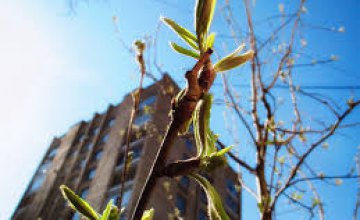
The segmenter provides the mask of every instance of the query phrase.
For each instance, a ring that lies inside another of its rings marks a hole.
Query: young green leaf
[[[121,210],[119,210],[116,206],[112,206],[110,213],[109,220],[119,220],[122,213],[123,213],[124,209],[125,208],[121,208]]]
[[[168,26],[184,41],[195,50],[199,50],[199,49],[196,43],[197,41],[197,39],[195,35],[185,28],[179,25],[174,21],[168,18],[163,17],[159,18]]]
[[[214,66],[215,71],[217,72],[221,72],[229,70],[239,66],[245,63],[250,59],[252,58],[254,53],[253,52],[251,49],[243,54],[238,56],[228,56],[224,58],[217,62]]]
[[[202,157],[209,156],[213,153],[217,151],[216,146],[216,142],[218,138],[218,135],[213,134],[210,128],[210,117],[212,101],[213,98],[211,94],[205,94],[203,98],[198,103],[193,116],[194,134],[198,152],[198,156]]]
[[[207,94],[198,102],[198,103],[194,112],[193,118],[194,132],[195,139],[199,156],[202,157],[208,153],[208,146],[207,146],[209,126],[210,115],[211,103],[211,95]]]
[[[199,59],[200,57],[200,55],[194,51],[190,50],[178,45],[175,43],[171,42],[170,45],[172,49],[181,54],[191,57],[195,59]]]
[[[100,220],[111,220],[109,219],[111,211],[113,205],[113,201],[111,200],[110,200],[107,205],[104,211],[103,212],[101,217]]]
[[[245,48],[245,44],[243,43],[241,44],[231,53],[222,59],[230,57],[234,57],[239,53]]]
[[[60,189],[65,199],[68,200],[72,208],[80,213],[84,216],[91,220],[97,220],[99,219],[99,215],[85,200],[81,198],[72,191],[71,189],[64,185],[62,185],[61,184]]]
[[[197,174],[191,174],[190,176],[194,179],[201,185],[205,192],[207,196],[208,202],[208,211],[210,219],[211,220],[230,220],[229,216],[228,216],[223,207],[221,199],[219,195],[215,189],[208,180],[201,176]]]
[[[209,31],[210,27],[213,17],[215,9],[216,4],[216,0],[197,0],[195,14],[195,27],[199,48],[201,53],[205,51],[206,44],[208,31]]]
[[[216,34],[214,33],[212,33],[208,36],[206,44],[206,49],[211,48],[212,48],[214,43]]]
[[[153,218],[154,213],[154,209],[152,207],[151,209],[144,211],[143,215],[141,219],[142,220],[152,220]]]
[[[230,151],[233,147],[234,146],[229,146],[225,148],[220,150],[221,151],[216,152],[215,155],[219,157],[222,156],[223,156]]]
[[[225,155],[225,154],[231,150],[232,146],[227,147],[219,151],[211,153],[210,155],[207,155],[202,158],[201,159],[201,166],[200,164],[201,170],[208,172],[211,172],[217,168],[220,167],[224,166],[227,162]]]
[[[200,100],[197,105],[195,110],[193,114],[193,119],[194,135],[197,149],[197,153],[200,158],[203,157],[204,152],[204,148],[202,138],[201,132],[202,133],[200,126],[200,118],[201,112],[200,112],[202,104],[203,104],[203,100]]]

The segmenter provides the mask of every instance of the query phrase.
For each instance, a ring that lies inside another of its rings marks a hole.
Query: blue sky
[[[103,111],[111,103],[118,103],[126,93],[134,89],[137,83],[137,67],[135,61],[122,46],[119,37],[127,44],[148,34],[154,35],[160,15],[170,16],[191,29],[193,0],[181,1],[153,1],[147,0],[94,2],[89,4],[82,3],[78,5],[75,13],[71,13],[65,0],[48,1],[44,0],[29,1],[25,0],[0,0],[0,97],[2,104],[0,108],[0,151],[3,158],[0,161],[1,177],[0,186],[0,219],[8,219],[13,211],[53,137],[63,134],[70,126],[79,121],[88,119],[97,111]],[[357,0],[351,0],[341,4],[336,0],[326,1],[310,1],[306,6],[309,12],[306,18],[309,22],[330,27],[345,27],[346,31],[342,35],[316,30],[311,32],[304,30],[310,48],[308,51],[311,56],[328,58],[331,54],[336,54],[340,59],[337,65],[306,70],[296,80],[307,85],[359,85],[360,75],[358,69],[360,44],[359,39],[359,24],[357,15],[360,4]],[[326,172],[339,172],[345,168],[351,167],[356,148],[360,144],[359,129],[346,130],[346,136],[341,136],[331,141],[331,146],[336,146],[325,152],[317,152],[316,158],[320,158],[327,163],[314,163]],[[330,219],[348,219],[351,215],[356,189],[355,180],[337,188],[326,187],[321,190],[327,201],[326,208]],[[168,40],[176,40],[175,36],[163,27],[160,30],[158,55],[160,64],[183,86],[182,73],[191,65],[191,61],[171,52],[167,45]],[[271,4],[258,2],[259,7],[254,11],[259,20],[277,11],[279,3],[284,3],[286,9],[294,6],[288,1],[276,1]],[[256,208],[256,204],[244,191],[244,219],[250,219]],[[359,98],[358,90],[348,92],[332,90],[331,95],[336,101],[344,102],[351,94]],[[218,11],[213,30],[223,33],[227,33]],[[213,118],[214,129],[221,134],[224,128],[222,121]],[[232,82],[242,82],[248,77],[228,74]],[[112,21],[113,16],[118,16],[118,33]],[[360,121],[358,110],[350,120]],[[216,107],[215,114],[222,114],[221,109]],[[240,10],[242,4],[232,0]],[[240,151],[246,154],[251,150]],[[267,30],[261,30],[265,35]],[[239,132],[244,130],[239,126]],[[219,87],[214,91],[221,91]]]

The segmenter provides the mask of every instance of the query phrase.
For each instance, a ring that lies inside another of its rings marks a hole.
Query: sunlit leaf
[[[216,0],[197,0],[195,14],[195,27],[199,48],[201,53],[204,52],[205,46],[206,46],[206,42],[207,34],[210,28],[214,13],[216,4]]]
[[[197,39],[195,35],[185,28],[179,25],[174,21],[168,18],[162,17],[161,16],[161,20],[173,30],[179,37],[195,50],[199,50],[198,46],[196,45]]]
[[[293,192],[291,196],[294,200],[298,201],[302,199],[303,198],[303,194],[295,192]]]
[[[217,156],[223,156],[230,151],[233,147],[234,146],[230,146],[228,147],[227,147],[223,149],[222,149],[214,154]]]
[[[170,43],[171,48],[177,52],[184,55],[197,59],[201,58],[200,57],[200,55],[194,51],[190,50],[178,45],[177,44],[172,42],[173,43]]]
[[[312,206],[313,208],[321,204],[321,201],[317,198],[313,198]]]
[[[241,44],[231,53],[222,59],[229,57],[234,57],[238,54],[245,48],[245,44],[243,43]]]
[[[224,58],[217,62],[214,66],[215,71],[217,72],[221,72],[229,70],[239,66],[245,63],[254,56],[252,55],[254,54],[252,50],[250,50],[245,53],[241,55],[237,56],[228,56]]]
[[[194,179],[201,185],[205,192],[207,197],[208,203],[208,211],[210,218],[210,220],[231,220],[225,211],[225,210],[222,204],[221,198],[214,187],[211,184],[208,180],[201,176],[196,174],[192,174],[191,177]]]
[[[329,144],[326,142],[325,141],[322,145],[322,146],[324,149],[328,149],[329,148]]]
[[[62,185],[61,184],[60,189],[64,197],[70,204],[70,205],[72,208],[91,220],[95,220],[99,219],[99,214],[83,199],[74,193],[71,189],[64,185]]]
[[[284,164],[285,162],[285,156],[281,156],[283,157],[278,158],[278,162],[281,164]]]
[[[213,48],[214,43],[216,34],[214,33],[212,33],[208,36],[206,44],[206,49],[211,48]]]
[[[113,206],[113,202],[114,201],[110,200],[107,205],[104,211],[103,212],[101,217],[100,220],[109,220],[110,215],[112,206]]]
[[[210,155],[206,155],[201,158],[201,166],[200,164],[201,169],[207,172],[211,172],[217,168],[221,167],[227,164],[227,161],[225,155],[227,153],[232,149],[232,146],[229,146],[219,151],[211,153]]]
[[[210,113],[212,102],[212,97],[210,94],[206,94],[198,103],[196,108],[194,112],[193,120],[194,126],[194,134],[198,151],[198,155],[201,157],[204,155],[209,155],[214,152],[216,151],[216,147],[214,145],[216,144],[213,144],[216,137],[211,131],[209,127],[210,119]]]
[[[153,218],[154,213],[154,209],[152,207],[151,209],[144,211],[143,215],[141,219],[142,220],[152,220]]]
[[[110,214],[109,219],[110,220],[116,220],[120,219],[121,214],[123,213],[125,209],[123,208],[120,209],[120,210],[115,206],[111,206]]]

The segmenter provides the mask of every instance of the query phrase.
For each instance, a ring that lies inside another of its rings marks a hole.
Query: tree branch
[[[214,72],[208,73],[204,73],[204,71],[199,72],[208,62],[213,51],[210,49],[205,52],[192,69],[193,70],[187,72],[185,76],[187,79],[187,86],[184,92],[184,96],[173,105],[172,116],[171,122],[156,156],[139,197],[134,210],[130,219],[133,220],[140,220],[151,193],[156,184],[157,180],[165,166],[167,156],[169,151],[178,135],[180,129],[187,121],[191,119],[192,115],[197,103],[204,93],[208,91],[210,88],[214,79]]]
[[[228,152],[228,154],[230,157],[232,159],[242,167],[249,171],[250,173],[254,174],[255,172],[255,168],[251,167],[249,164],[244,161],[240,159],[231,152]],[[220,140],[217,140],[217,142],[221,149],[222,149],[226,148],[226,144],[225,146]]]
[[[295,166],[291,171],[289,176],[283,187],[277,191],[274,197],[274,199],[271,206],[273,207],[279,197],[289,186],[291,182],[294,178],[296,176],[297,172],[302,165],[310,154],[311,154],[314,149],[326,140],[335,133],[340,124],[360,103],[360,101],[355,101],[357,102],[352,102],[349,106],[349,107],[338,119],[334,124],[329,132],[321,137],[319,140],[312,144],[309,148],[301,157]]]

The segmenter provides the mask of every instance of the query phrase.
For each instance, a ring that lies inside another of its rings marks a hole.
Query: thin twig
[[[297,172],[302,165],[310,154],[322,143],[325,141],[334,134],[337,129],[343,120],[359,105],[360,105],[360,101],[357,101],[352,103],[351,104],[347,110],[342,114],[334,124],[329,132],[324,135],[310,146],[306,152],[302,155],[300,159],[291,171],[285,183],[282,188],[277,191],[274,197],[272,204],[273,207],[274,205],[281,194],[288,188],[295,176],[296,176]]]
[[[140,72],[140,76],[138,88],[132,95],[133,101],[133,106],[131,114],[129,119],[127,131],[126,136],[126,145],[124,153],[124,164],[123,171],[121,177],[121,181],[120,194],[118,198],[117,197],[116,205],[121,208],[122,204],[122,199],[124,191],[126,179],[128,165],[128,161],[129,159],[128,154],[130,147],[130,138],[131,140],[133,122],[139,105],[142,88],[143,80],[146,72],[144,59],[143,56],[143,49],[145,48],[139,48],[137,54],[136,59],[139,65]]]

